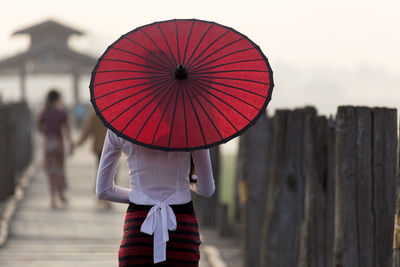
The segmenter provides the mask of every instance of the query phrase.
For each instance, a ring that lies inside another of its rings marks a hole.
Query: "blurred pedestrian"
[[[45,106],[38,119],[38,128],[43,137],[44,163],[45,171],[47,175],[50,194],[50,203],[52,208],[56,207],[57,196],[64,204],[68,203],[65,194],[67,186],[64,167],[65,163],[64,150],[64,140],[65,138],[69,145],[69,152],[72,153],[73,147],[71,140],[70,129],[68,121],[68,115],[64,106],[61,100],[61,94],[56,90],[52,88],[47,95],[45,102]]]
[[[97,161],[97,169],[99,165],[107,129],[96,115],[92,108],[87,113],[82,131],[78,139],[75,143],[75,148],[81,145],[88,139],[92,139],[92,150],[96,157]],[[110,208],[111,206],[109,202],[103,200],[97,199],[100,206],[104,206],[106,208]],[[95,192],[96,182],[96,177],[95,175],[93,191]]]

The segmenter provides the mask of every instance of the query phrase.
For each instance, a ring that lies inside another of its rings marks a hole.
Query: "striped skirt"
[[[140,228],[148,213],[152,206],[143,205],[139,205],[131,203],[128,208],[125,219],[123,239],[120,246],[119,253],[119,267],[140,266],[161,266],[180,267],[178,266],[193,267],[198,266],[200,256],[199,247],[201,243],[198,230],[198,222],[194,211],[192,202],[189,203],[181,205],[170,205],[175,214],[177,222],[177,229],[174,231],[169,231],[169,240],[167,243],[166,261],[155,264],[153,262],[153,236],[140,232]]]

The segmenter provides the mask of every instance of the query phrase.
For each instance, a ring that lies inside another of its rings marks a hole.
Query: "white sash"
[[[155,264],[166,260],[166,242],[169,241],[169,236],[168,231],[175,231],[177,226],[176,217],[172,209],[169,205],[180,204],[184,204],[191,201],[190,193],[190,189],[174,193],[174,194],[162,201],[157,201],[152,199],[142,192],[134,190],[132,193],[133,199],[133,203],[140,205],[153,205],[153,206],[148,213],[146,218],[142,224],[141,228],[141,232],[154,236],[153,251],[154,249],[153,258]]]

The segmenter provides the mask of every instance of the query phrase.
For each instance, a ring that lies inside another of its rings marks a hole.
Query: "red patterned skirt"
[[[192,202],[189,203],[180,205],[170,205],[175,214],[177,222],[177,229],[174,231],[169,231],[169,240],[167,243],[166,261],[155,264],[153,262],[153,236],[140,232],[141,226],[152,206],[144,205],[138,205],[131,203],[128,208],[125,219],[123,239],[120,246],[119,253],[119,267],[142,266],[164,266],[177,267],[181,266],[190,267],[197,267],[200,257],[199,245],[201,245],[198,228],[198,222],[194,211]]]
[[[55,137],[50,137],[46,136],[44,143],[44,153],[45,151],[44,160],[44,164],[45,170],[47,174],[49,187],[51,193],[53,194],[57,192],[61,192],[61,193],[65,190],[67,186],[66,182],[64,166],[64,154],[63,139]]]

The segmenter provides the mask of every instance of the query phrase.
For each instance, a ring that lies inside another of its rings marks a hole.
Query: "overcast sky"
[[[200,1],[151,0],[141,1],[128,0],[96,1],[73,0],[63,1],[38,0],[32,1],[12,0],[2,0],[2,7],[0,13],[0,59],[24,50],[27,46],[27,39],[23,37],[11,37],[12,32],[51,18],[74,28],[84,31],[87,35],[71,40],[71,45],[77,49],[99,57],[106,48],[110,44],[123,34],[141,25],[157,21],[175,18],[195,18],[213,21],[232,27],[246,35],[259,45],[269,60],[274,72],[276,84],[269,109],[303,106],[307,104],[316,106],[320,112],[325,114],[334,113],[338,105],[346,104],[378,106],[400,107],[400,51],[400,37],[398,33],[400,28],[400,1],[390,0],[373,1],[367,0],[339,0],[333,1],[313,0],[291,1],[287,0],[269,1],[204,0]],[[17,86],[16,82],[0,76],[0,94],[9,95],[12,88]],[[39,86],[44,87],[50,85],[45,81],[32,78],[28,81],[28,88]],[[88,80],[83,78],[81,85],[84,98],[86,94]],[[64,83],[70,82],[64,78]]]

